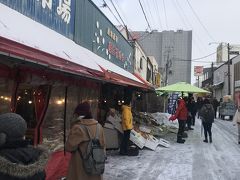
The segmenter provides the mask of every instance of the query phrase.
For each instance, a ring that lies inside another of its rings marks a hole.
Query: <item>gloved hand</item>
[[[168,119],[172,121],[176,120],[176,116],[174,115],[173,115]]]

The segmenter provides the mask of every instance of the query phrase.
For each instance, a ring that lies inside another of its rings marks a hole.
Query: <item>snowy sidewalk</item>
[[[240,145],[237,144],[237,131],[236,126],[232,126],[232,122],[219,120],[215,120],[212,130],[213,132],[213,144],[203,142],[203,137],[201,137],[201,125],[200,120],[196,120],[196,124],[193,131],[188,131],[188,137],[189,136],[184,144],[180,144],[176,143],[176,134],[170,134],[166,140],[170,140],[171,144],[170,148],[158,147],[156,151],[152,151],[147,149],[141,150],[139,156],[133,157],[114,155],[108,156],[104,177],[104,180],[236,180],[240,179]]]

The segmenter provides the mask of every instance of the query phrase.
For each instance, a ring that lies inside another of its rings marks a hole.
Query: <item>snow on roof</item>
[[[129,72],[110,62],[93,53],[87,49],[77,44],[73,41],[58,33],[35,21],[8,7],[0,3],[0,11],[2,15],[0,18],[0,36],[28,46],[48,53],[91,69],[99,71],[102,71],[99,65],[105,69],[121,75],[138,82],[142,83],[134,75]]]

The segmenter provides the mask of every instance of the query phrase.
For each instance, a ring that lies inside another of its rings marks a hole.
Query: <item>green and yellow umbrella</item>
[[[190,93],[210,93],[210,92],[203,89],[197,87],[185,82],[181,82],[174,84],[163,87],[162,87],[155,89],[156,91],[165,92],[178,92],[185,93],[183,92]]]

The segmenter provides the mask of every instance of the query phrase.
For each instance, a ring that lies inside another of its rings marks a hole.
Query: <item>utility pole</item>
[[[171,67],[171,63],[170,60],[169,55],[171,51],[170,47],[168,47],[167,54],[167,59],[165,67],[166,74],[165,77],[165,86],[169,85],[168,84],[168,78],[169,68]]]
[[[227,72],[228,78],[228,95],[231,95],[231,80],[230,65],[230,47],[229,43],[227,43],[227,47],[228,57],[227,66],[228,64],[228,74]]]
[[[168,75],[169,61],[169,54],[168,52],[167,58],[166,67],[165,68],[166,72],[165,79],[165,86],[167,86],[168,82]]]
[[[213,61],[211,64],[211,71],[212,81],[211,83],[213,86],[214,82],[214,70]]]
[[[212,89],[211,87],[212,95],[213,97],[214,95],[213,91],[214,79],[214,70],[213,61],[211,64],[211,76],[212,80],[211,78],[212,82],[211,83],[212,87],[211,85]]]
[[[200,86],[200,80],[198,75],[197,77],[198,85],[198,89]]]

